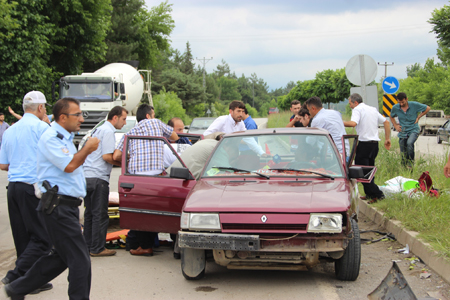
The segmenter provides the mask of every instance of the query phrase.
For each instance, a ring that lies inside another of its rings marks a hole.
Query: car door
[[[363,183],[368,183],[372,180],[375,175],[376,171],[377,170],[375,166],[352,165],[356,155],[356,150],[358,142],[358,135],[344,135],[342,138],[343,145],[349,144],[350,153],[347,155],[346,151],[346,147],[343,147],[344,157],[346,157],[346,161],[345,165],[347,174],[349,174],[350,167],[361,167],[364,174],[364,178],[357,178],[356,181]]]
[[[124,145],[122,156],[122,167],[121,174],[119,178],[120,224],[121,228],[131,229],[143,231],[177,233],[180,228],[180,221],[181,211],[187,195],[197,182],[188,170],[177,153],[171,146],[165,138],[159,137],[125,136]],[[179,170],[184,171],[184,178],[180,178],[179,174],[141,175],[131,174],[128,170],[128,160],[130,145],[135,139],[144,139],[150,142],[161,141],[168,145],[169,149],[182,166]]]
[[[450,140],[450,121],[448,121],[444,124],[443,129],[442,133],[441,131],[442,136],[442,140],[447,141],[445,142],[449,142]]]

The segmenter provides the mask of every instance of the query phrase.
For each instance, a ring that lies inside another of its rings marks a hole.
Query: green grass
[[[399,220],[407,229],[419,232],[419,236],[429,243],[442,256],[450,261],[450,228],[449,224],[450,220],[450,179],[446,178],[443,173],[443,167],[448,159],[448,154],[439,156],[416,157],[415,164],[412,169],[408,169],[402,166],[399,148],[398,139],[393,137],[391,140],[392,146],[389,152],[384,147],[384,134],[381,135],[380,150],[376,160],[377,171],[375,181],[379,185],[383,185],[385,181],[395,177],[400,176],[417,180],[424,171],[429,171],[430,175],[433,180],[433,186],[440,190],[440,198],[426,196],[417,198],[410,198],[400,194],[393,196],[371,205],[384,212],[386,218]],[[289,119],[290,113],[274,114],[269,116],[268,128],[273,128],[272,124],[280,124]],[[346,128],[347,134],[356,134],[356,131],[352,128]],[[360,185],[358,190],[363,191],[362,185]],[[348,115],[343,118],[349,120]]]

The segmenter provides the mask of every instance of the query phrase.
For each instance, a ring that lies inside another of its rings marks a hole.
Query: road
[[[413,270],[408,270],[409,262],[406,255],[395,253],[395,250],[404,247],[396,242],[389,241],[362,245],[362,262],[360,275],[356,282],[342,282],[335,279],[333,264],[327,264],[316,267],[309,271],[296,272],[278,271],[251,271],[229,270],[208,261],[205,278],[200,281],[188,281],[183,278],[180,269],[180,261],[173,258],[171,247],[163,246],[157,249],[153,257],[134,257],[124,250],[118,250],[117,256],[92,258],[92,282],[91,299],[189,299],[300,299],[367,299],[367,295],[380,283],[390,269],[393,260],[399,260],[400,269],[418,297],[426,297],[428,293],[439,292],[449,293],[450,287],[431,271],[432,275],[429,279],[420,279],[420,270],[427,267],[419,263]],[[0,276],[3,277],[9,269],[13,267],[15,259],[15,252],[9,225],[9,220],[7,211],[6,190],[2,187],[0,193]],[[27,296],[27,299],[67,299],[67,271],[52,281],[55,289],[40,294]],[[417,149],[422,153],[438,154],[442,155],[448,152],[449,144],[437,145],[433,136],[419,137]],[[111,180],[111,191],[117,191],[117,185],[120,168],[113,168]],[[359,223],[362,230],[379,229],[362,215]],[[7,172],[0,172],[0,182],[2,186],[7,185]],[[367,238],[378,238],[372,233],[366,233],[361,236]],[[109,230],[119,227],[118,223],[113,220]],[[4,293],[0,293],[0,299],[5,299]]]

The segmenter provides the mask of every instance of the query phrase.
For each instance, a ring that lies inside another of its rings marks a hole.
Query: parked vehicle
[[[446,118],[443,110],[430,110],[426,115],[419,119],[419,122],[418,122],[421,132],[422,135],[432,134],[436,134],[436,133],[440,127],[444,125],[448,119]]]
[[[122,173],[119,179],[121,227],[145,231],[178,233],[181,250],[181,267],[183,276],[187,279],[200,279],[205,273],[206,257],[213,257],[216,263],[231,269],[245,269],[300,270],[314,267],[321,262],[334,262],[336,277],[342,280],[356,280],[359,274],[361,254],[358,220],[358,190],[357,181],[368,182],[373,178],[377,168],[364,166],[350,166],[355,154],[357,136],[346,136],[353,144],[348,163],[344,158],[348,156],[346,152],[339,153],[329,133],[321,129],[285,128],[252,130],[225,136],[215,148],[203,170],[201,178],[197,182],[187,168],[171,168],[170,174],[154,176],[133,175],[127,172],[127,163],[122,164]],[[266,154],[258,156],[247,149],[241,150],[244,144],[251,148],[256,145],[265,150]],[[300,145],[295,153],[289,152],[294,141],[296,145]],[[124,146],[128,149],[130,140],[143,137],[128,137]],[[144,137],[149,140],[168,141],[159,137]],[[125,162],[128,150],[122,154]]]
[[[270,109],[269,107],[269,112],[267,113],[271,114],[275,113],[279,113],[279,109],[276,107],[271,107]]]
[[[74,141],[77,144],[88,131],[105,118],[110,110],[117,105],[125,107],[130,113],[141,101],[143,95],[147,95],[151,105],[150,82],[144,82],[142,73],[147,73],[148,79],[150,71],[146,70],[140,70],[126,63],[111,63],[101,68],[93,73],[83,73],[80,75],[68,75],[63,77],[52,86],[53,97],[55,100],[55,84],[59,83],[59,97],[71,97],[80,101],[80,105],[85,120],[81,125],[80,131],[75,134]]]
[[[217,117],[200,117],[198,118],[194,118],[191,123],[187,132],[187,133],[196,134],[203,134],[214,121]]]
[[[438,129],[436,135],[437,139],[437,143],[441,145],[442,141],[450,142],[450,121],[447,121],[445,124]]]
[[[117,146],[121,139],[123,135],[133,128],[136,124],[137,123],[136,116],[127,116],[127,120],[126,125],[123,126],[121,130],[116,130],[115,134],[115,138],[116,142],[115,146]],[[106,120],[107,119],[105,119],[101,121],[96,125],[95,125],[93,129],[89,130],[86,135],[82,138],[78,146],[78,150],[80,150],[84,145],[86,141],[92,134],[92,132],[102,125],[103,125]]]

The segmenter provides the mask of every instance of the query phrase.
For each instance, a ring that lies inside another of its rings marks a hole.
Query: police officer
[[[79,131],[83,119],[78,100],[71,98],[64,98],[57,101],[53,109],[55,123],[42,136],[38,143],[37,166],[38,180],[43,194],[38,209],[38,214],[45,225],[54,248],[50,255],[41,257],[28,271],[24,276],[5,286],[6,294],[13,299],[24,299],[24,296],[62,273],[65,269],[69,268],[68,280],[69,284],[68,292],[70,299],[89,299],[91,280],[91,267],[89,253],[80,228],[78,206],[82,203],[81,199],[86,195],[86,183],[82,165],[88,155],[97,149],[99,142],[97,138],[89,138],[84,146],[78,153],[73,143],[74,132]]]
[[[36,210],[40,200],[35,196],[35,189],[33,185],[38,183],[36,165],[37,145],[41,136],[50,126],[41,120],[46,116],[46,99],[42,92],[32,91],[25,95],[23,101],[24,115],[21,121],[13,125],[3,135],[3,146],[0,152],[0,168],[8,172],[8,178],[9,182],[7,196],[11,229],[16,249],[17,258],[15,268],[8,271],[7,275],[0,281],[5,284],[10,283],[24,275],[41,256],[46,255],[50,252],[51,246],[48,235],[42,223],[39,219]],[[51,283],[46,282],[35,292],[52,289]]]

